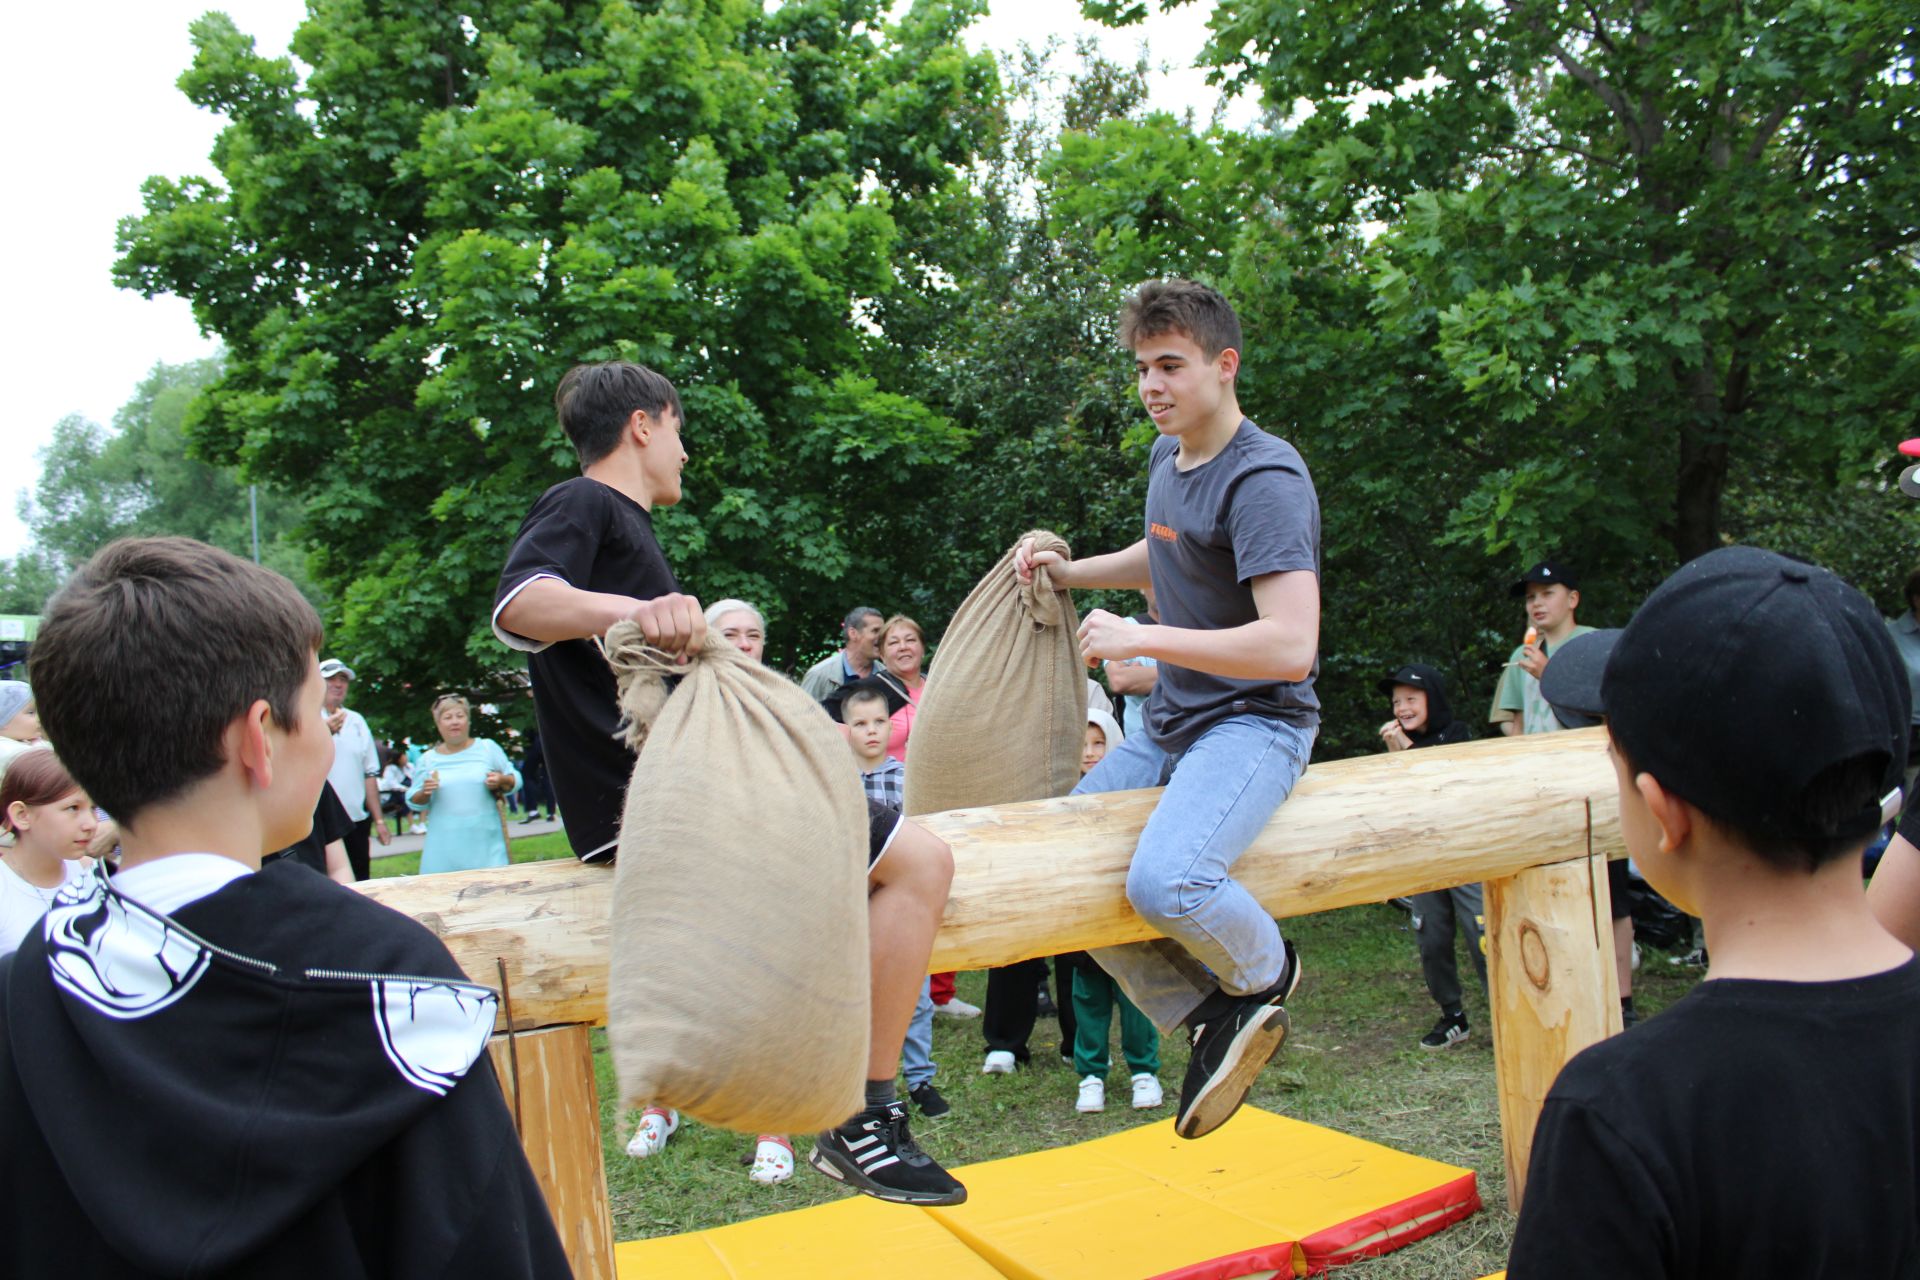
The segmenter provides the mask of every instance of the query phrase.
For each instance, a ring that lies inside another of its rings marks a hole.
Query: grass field
[[[1285,922],[1301,950],[1305,979],[1291,1003],[1295,1032],[1282,1056],[1263,1075],[1250,1100],[1263,1108],[1478,1171],[1486,1211],[1429,1240],[1342,1272],[1373,1280],[1477,1277],[1502,1269],[1514,1222],[1507,1211],[1491,1051],[1483,998],[1474,990],[1467,1003],[1474,1034],[1465,1045],[1435,1053],[1416,1045],[1436,1014],[1423,986],[1406,914],[1381,904]],[[1064,1145],[1167,1116],[1186,1062],[1185,1043],[1162,1043],[1162,1070],[1170,1105],[1150,1114],[1128,1110],[1116,1036],[1107,1112],[1082,1116],[1073,1110],[1076,1076],[1057,1056],[1058,1025],[1044,1020],[1033,1041],[1034,1065],[1012,1076],[982,1076],[979,1023],[936,1019],[934,1047],[938,1085],[954,1107],[940,1122],[914,1121],[915,1135],[935,1157],[952,1166]],[[638,1115],[616,1112],[610,1059],[601,1042],[596,1057],[601,1085],[608,1182],[619,1240],[699,1229],[832,1200],[850,1193],[804,1166],[809,1137],[792,1135],[800,1166],[788,1184],[762,1188],[745,1176],[751,1138],[685,1123],[662,1155],[634,1161],[623,1150]],[[1688,990],[1698,974],[1668,966],[1662,953],[1648,951],[1636,994],[1642,1013],[1658,1010]],[[977,1005],[984,1000],[984,974],[962,975],[960,994]]]
[[[509,851],[512,862],[519,863],[548,860],[570,855],[570,850],[562,833],[555,832],[547,834],[517,838],[510,841]],[[384,857],[375,857],[370,865],[373,878],[414,875],[418,873],[421,854],[416,851]]]

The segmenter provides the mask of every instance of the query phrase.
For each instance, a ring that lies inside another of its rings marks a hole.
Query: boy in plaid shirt
[[[891,725],[886,697],[875,689],[861,688],[848,693],[841,703],[840,710],[868,799],[899,811],[903,806],[905,768],[902,762],[886,754]],[[924,983],[902,1048],[902,1068],[909,1098],[927,1119],[948,1115],[951,1107],[932,1084],[935,1068],[930,1056],[933,1006],[928,985]]]

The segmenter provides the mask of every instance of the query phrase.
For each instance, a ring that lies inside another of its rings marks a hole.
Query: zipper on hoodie
[[[463,987],[493,996],[498,995],[492,988],[464,979],[458,980],[432,976],[384,973],[370,973],[329,969],[308,969],[303,972],[308,980],[320,980],[366,982],[400,981],[434,985]]]

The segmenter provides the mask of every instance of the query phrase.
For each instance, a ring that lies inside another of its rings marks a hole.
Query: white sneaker
[[[1016,1059],[1011,1051],[997,1050],[986,1053],[981,1072],[987,1074],[1012,1074],[1016,1067]]]
[[[960,1019],[971,1019],[980,1017],[982,1013],[981,1008],[956,997],[943,1004],[934,1003],[934,1013],[938,1016]]]
[[[626,1149],[627,1154],[634,1158],[645,1158],[657,1154],[664,1149],[668,1139],[678,1128],[679,1118],[676,1110],[649,1107],[644,1112],[640,1123]]]
[[[1134,1074],[1131,1078],[1132,1092],[1132,1108],[1137,1109],[1150,1109],[1160,1107],[1164,1102],[1164,1094],[1161,1084],[1153,1074],[1143,1072]]]
[[[1103,1112],[1105,1103],[1104,1092],[1104,1081],[1100,1077],[1089,1075],[1079,1081],[1076,1111],[1083,1113]]]

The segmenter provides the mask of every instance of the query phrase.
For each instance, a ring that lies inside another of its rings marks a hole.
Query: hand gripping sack
[[[1038,568],[1029,584],[1016,582],[1011,548],[961,603],[942,638],[911,732],[904,809],[912,815],[1067,795],[1078,780],[1086,724],[1087,674],[1077,637],[1078,621],[1067,589],[1053,587],[1047,568]],[[1053,533],[1038,531],[1022,536],[1034,539],[1036,549],[1069,554],[1066,542]]]
[[[605,649],[619,682],[629,741],[640,751],[625,800],[613,889],[608,1010],[608,1037],[624,1104],[674,1106],[706,1123],[742,1132],[811,1132],[838,1125],[863,1107],[871,1009],[867,917],[867,817],[863,792],[847,744],[818,706],[798,686],[709,633],[681,668],[645,645],[637,625],[623,622],[609,632]],[[683,676],[670,698],[662,680],[671,673]]]

